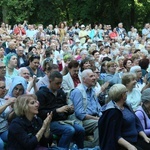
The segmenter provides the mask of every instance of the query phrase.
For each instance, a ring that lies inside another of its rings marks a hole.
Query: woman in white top
[[[134,111],[136,111],[137,107],[140,105],[141,101],[141,93],[139,89],[137,88],[135,88],[136,83],[137,83],[136,79],[136,75],[132,73],[127,73],[123,75],[122,80],[122,84],[124,84],[128,90],[127,95],[126,103],[131,106]]]

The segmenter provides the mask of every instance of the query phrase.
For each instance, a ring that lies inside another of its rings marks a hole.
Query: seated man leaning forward
[[[97,146],[99,142],[98,135],[98,120],[101,115],[101,110],[100,112],[101,107],[99,103],[95,94],[94,87],[96,78],[92,70],[88,69],[87,69],[83,71],[81,75],[82,84],[79,84],[70,94],[70,100],[73,102],[75,114],[76,118],[82,121],[83,126],[85,129],[85,133],[88,135],[94,134],[94,140],[91,142],[85,142],[85,146],[88,147],[92,147]]]
[[[51,132],[57,135],[60,135],[60,139],[58,143],[59,148],[60,147],[68,150],[71,142],[75,142],[80,150],[81,149],[83,148],[84,136],[85,132],[83,127],[80,125],[70,120],[68,120],[68,116],[74,112],[73,110],[73,106],[68,106],[67,103],[67,99],[66,95],[62,89],[59,87],[61,87],[62,79],[62,74],[57,71],[53,71],[49,76],[49,83],[50,81],[49,87],[43,86],[40,89],[36,94],[40,103],[39,110],[39,115],[44,121],[45,117],[46,119],[47,113],[53,112],[53,115],[52,120],[50,126]]]

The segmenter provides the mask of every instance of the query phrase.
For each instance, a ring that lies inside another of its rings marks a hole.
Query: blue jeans
[[[66,148],[68,149],[71,142],[73,141],[77,144],[78,148],[83,148],[84,146],[84,138],[85,132],[84,128],[80,125],[76,124],[72,125],[66,124],[62,124],[57,121],[53,121],[52,123],[51,121],[50,128],[52,132],[53,133],[57,135],[61,135],[61,137],[58,144],[59,147]]]
[[[8,131],[3,131],[5,132],[0,133],[0,150],[4,150],[4,142],[7,142]]]

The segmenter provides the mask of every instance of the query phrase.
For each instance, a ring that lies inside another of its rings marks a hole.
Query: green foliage
[[[65,20],[71,24],[73,24],[77,21],[80,23],[88,24],[91,23],[96,23],[111,24],[114,28],[118,23],[119,22],[123,22],[126,27],[126,28],[130,28],[131,25],[133,25],[137,27],[137,28],[141,28],[145,22],[150,22],[150,4],[149,0],[93,0],[52,0],[1,0],[0,3],[0,7],[2,8],[3,12],[3,19],[7,20],[8,22],[12,24],[16,23],[21,22],[26,19],[27,20],[31,23],[35,23],[36,24],[41,23],[45,25],[46,26],[51,23],[54,24],[60,24],[58,23]]]

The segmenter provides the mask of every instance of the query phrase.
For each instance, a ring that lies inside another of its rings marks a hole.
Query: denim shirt
[[[81,89],[82,87],[82,90],[80,90],[79,91],[79,87],[75,88],[71,93],[70,95],[70,99],[72,100],[74,106],[75,114],[78,119],[82,120],[86,117],[87,113],[88,115],[97,116],[101,116],[101,107],[99,103],[95,93],[94,88],[92,88],[89,90],[85,85],[81,84],[80,85],[79,84],[80,88]],[[84,92],[86,95],[85,101],[84,98]]]

